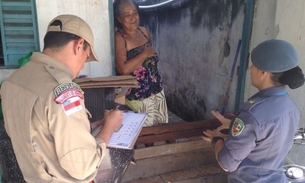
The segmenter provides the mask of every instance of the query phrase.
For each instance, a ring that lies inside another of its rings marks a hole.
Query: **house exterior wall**
[[[141,11],[140,17],[141,25],[146,27],[151,33],[154,45],[158,52],[160,62],[159,67],[164,84],[164,89],[168,105],[170,111],[187,121],[201,120],[212,116],[210,112],[213,108],[221,110],[223,105],[224,97],[239,39],[241,39],[243,26],[244,12],[244,0],[195,1],[191,0],[176,0],[177,4],[173,3],[170,7],[168,7],[147,11]],[[229,101],[226,107],[226,112],[232,112],[234,105],[236,89],[237,75],[234,73],[232,84],[229,93]]]
[[[45,0],[36,0],[38,23],[39,21],[39,29],[40,45],[43,45],[43,37],[46,31],[47,25],[50,20],[59,14],[72,14],[77,15],[84,19],[91,27],[94,35],[94,39],[95,43],[94,47],[97,54],[100,60],[99,62],[95,62],[87,63],[85,67],[81,72],[81,74],[89,75],[87,77],[92,77],[105,76],[112,75],[112,66],[114,61],[112,55],[112,37],[111,39],[112,30],[110,27],[111,22],[110,15],[109,6],[110,4],[112,9],[112,1],[104,0],[51,0],[53,1]]]
[[[36,0],[37,16],[38,28],[41,51],[43,48],[43,39],[46,32],[47,26],[50,21],[56,16],[60,14],[73,14],[79,16],[85,20],[91,27],[94,35],[94,47],[100,61],[98,62],[94,62],[86,63],[84,69],[79,73],[89,77],[93,77],[106,76],[113,75],[113,67],[114,63],[113,52],[113,30],[110,25],[112,25],[112,11],[109,11],[109,8],[112,8],[112,0],[51,0],[53,1],[45,0]],[[15,71],[15,69],[1,69],[0,77],[0,81],[2,81]]]

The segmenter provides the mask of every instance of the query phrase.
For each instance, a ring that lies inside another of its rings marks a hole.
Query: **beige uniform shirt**
[[[11,139],[16,156],[24,177],[27,182],[32,183],[58,183],[69,182],[78,183],[82,182],[87,183],[94,179],[99,165],[102,159],[102,153],[106,146],[101,139],[95,138],[90,134],[90,124],[86,113],[82,91],[77,84],[72,83],[72,71],[64,65],[50,57],[40,53],[34,53],[28,63],[13,73],[11,77],[3,82],[1,89],[2,100],[5,128]]]

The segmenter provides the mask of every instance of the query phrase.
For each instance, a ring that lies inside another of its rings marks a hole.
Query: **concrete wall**
[[[112,11],[108,11],[110,7],[112,10],[112,0],[51,0],[53,1],[45,0],[36,0],[37,15],[38,23],[38,28],[41,50],[43,49],[43,38],[45,34],[49,21],[59,14],[72,14],[77,15],[84,19],[91,27],[93,31],[95,44],[94,44],[95,50],[101,62],[92,62],[85,64],[85,68],[81,72],[80,74],[84,74],[90,77],[106,76],[113,75],[113,67],[114,63],[113,50],[113,40],[112,15]],[[16,70],[14,69],[1,69],[0,76],[0,82],[6,78]]]
[[[210,112],[213,108],[221,110],[225,92],[236,50],[238,41],[241,37],[242,33],[244,13],[244,0],[225,0],[213,1],[191,0],[177,1],[181,4],[174,4],[170,7],[160,9],[141,12],[141,24],[149,29],[153,38],[153,44],[157,48],[161,62],[159,68],[162,74],[169,109],[177,115],[188,121],[204,119],[210,117]],[[235,74],[231,86],[229,102],[226,110],[231,112],[234,108],[234,104],[237,78]]]
[[[0,69],[0,83],[5,79],[9,77],[15,70],[16,69]]]
[[[109,14],[111,13],[109,10],[109,4],[112,9],[112,1],[104,0],[64,0],[66,1],[58,0],[36,0],[38,21],[39,23],[40,45],[43,45],[42,41],[47,27],[48,22],[53,18],[59,14],[74,14],[79,16],[85,20],[92,28],[95,39],[94,47],[101,62],[93,62],[86,65],[81,74],[85,74],[90,77],[105,76],[112,75],[112,71],[113,59],[111,51],[112,38],[111,35],[112,34],[110,26]]]
[[[267,39],[274,38],[283,39],[288,41],[292,43],[296,48],[299,54],[299,64],[302,69],[303,67],[303,73],[305,70],[305,54],[304,50],[305,44],[305,16],[304,12],[305,6],[305,0],[267,0],[257,0],[256,12],[255,14],[251,44],[251,49],[261,42]],[[299,126],[304,128],[305,124],[304,120],[305,118],[305,86],[303,86],[295,90],[288,90],[289,94],[296,103],[301,111],[301,118]],[[305,160],[301,154],[304,154],[305,148],[304,146],[294,145],[288,156],[292,161],[300,165],[305,165]],[[251,82],[248,74],[246,85],[245,99],[249,98],[253,94],[257,91],[257,90],[250,86]]]

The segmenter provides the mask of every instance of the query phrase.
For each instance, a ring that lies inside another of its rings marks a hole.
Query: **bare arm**
[[[90,123],[91,127],[91,129],[95,129],[97,127],[101,125],[103,125],[104,121],[103,120],[105,119],[100,119],[102,120],[98,120],[94,122]]]
[[[223,167],[222,166],[219,162],[218,155],[221,150],[224,146],[224,141],[222,140],[218,140],[215,144],[214,150],[216,159],[221,168],[225,171],[228,172],[228,170]]]
[[[110,138],[114,131],[119,128],[122,124],[122,121],[123,117],[122,112],[118,109],[116,109],[111,111],[109,110],[105,110],[104,115],[104,120],[103,118],[104,124],[104,125],[102,129],[97,136],[97,137],[101,139],[107,144],[108,144]]]
[[[125,42],[123,38],[118,31],[115,34],[115,54],[116,68],[118,73],[124,75],[129,74],[135,70],[140,66],[141,66],[147,57],[155,56],[156,55],[156,51],[151,47],[147,47],[139,54],[135,57],[128,60],[127,59],[127,51],[125,46]],[[144,30],[143,32],[146,34]],[[149,33],[148,36],[150,37]],[[145,30],[147,29],[142,29]]]
[[[227,135],[222,134],[222,133],[218,131],[220,130],[207,130],[203,132],[204,136],[202,138],[207,141],[211,142],[214,137],[223,137],[223,139],[226,139],[227,137]],[[215,156],[217,161],[220,166],[224,171],[229,171],[223,167],[222,166],[219,162],[219,160],[218,155],[220,151],[221,151],[224,146],[224,140],[220,140],[216,141],[214,148]]]

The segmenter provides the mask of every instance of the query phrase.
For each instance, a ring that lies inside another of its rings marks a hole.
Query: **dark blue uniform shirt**
[[[293,136],[297,129],[300,116],[299,110],[290,98],[287,93],[284,86],[279,87],[273,87],[260,91],[254,95],[243,105],[241,110],[232,121],[230,127],[230,132],[223,148],[219,153],[218,157],[220,165],[229,171],[228,178],[228,182],[233,183],[239,183],[243,182],[248,183],[283,183],[288,182],[283,170],[283,164],[285,157],[291,148],[293,143]]]

